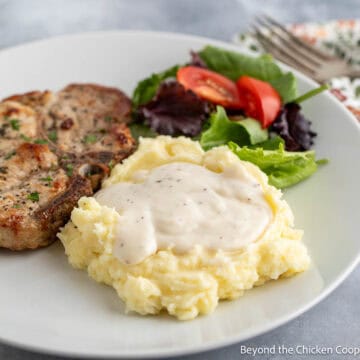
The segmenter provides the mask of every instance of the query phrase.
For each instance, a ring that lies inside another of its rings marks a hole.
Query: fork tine
[[[261,26],[267,30],[272,33],[272,38],[276,38],[285,45],[289,49],[290,49],[293,55],[298,57],[308,65],[308,66],[313,68],[321,66],[324,62],[324,60],[317,56],[310,53],[302,47],[296,44],[290,39],[286,33],[285,33],[279,28],[268,22],[265,17],[258,17],[260,16],[254,18]]]
[[[311,53],[319,57],[324,60],[329,60],[333,58],[333,57],[318,49],[302,40],[298,37],[294,35],[289,31],[280,23],[265,13],[264,16],[268,21],[269,22],[283,31],[291,40]]]
[[[280,53],[273,49],[272,48],[270,52],[270,48],[267,47],[267,44],[265,44],[261,41],[263,40],[258,39],[259,42],[261,43],[265,50],[272,54],[275,58],[292,67],[297,69],[303,73],[310,77],[314,77],[314,73],[312,71],[311,74],[308,70],[301,67],[290,59],[286,57],[285,57]]]
[[[285,50],[277,44],[272,41],[270,37],[264,34],[257,26],[253,25],[255,35],[267,51],[271,53],[277,58],[282,61],[294,67],[299,69],[299,70],[308,74],[314,75],[314,70],[302,62],[301,62],[287,51],[283,51]]]
[[[297,64],[293,63],[291,59],[284,57],[280,52],[275,49],[267,42],[266,38],[263,38],[260,33],[254,32],[254,34],[253,34],[257,39],[260,44],[261,44],[265,51],[272,55],[277,59],[291,66],[296,67],[297,67]]]

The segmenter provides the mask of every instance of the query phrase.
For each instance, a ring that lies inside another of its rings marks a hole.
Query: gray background
[[[32,0],[0,0],[0,48],[45,37],[68,33],[110,29],[138,29],[180,32],[206,36],[227,41],[237,32],[246,30],[252,18],[256,13],[263,12],[269,13],[283,22],[300,22],[355,17],[360,6],[360,0],[325,1],[307,0],[180,0]],[[289,357],[284,355],[257,356],[241,355],[240,345],[255,347],[279,345],[292,346],[302,345],[336,346],[360,346],[360,267],[358,267],[348,279],[323,302],[295,320],[273,331],[243,343],[215,351],[181,358],[189,360],[194,359],[285,359]],[[32,353],[0,344],[0,359],[13,360],[40,360],[61,358]],[[312,356],[306,358],[350,358],[354,357],[337,355],[330,356],[320,355]],[[304,359],[305,355],[296,355],[290,359]]]

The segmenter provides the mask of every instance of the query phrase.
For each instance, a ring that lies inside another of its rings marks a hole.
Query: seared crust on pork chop
[[[126,157],[133,151],[135,144],[127,125],[131,108],[130,100],[119,90],[92,84],[72,84],[57,93],[36,91],[20,95],[11,96],[0,103],[0,246],[14,250],[31,249],[47,245],[55,240],[58,229],[68,221],[71,211],[81,196],[90,195],[99,187],[101,181],[110,171],[112,166]]]

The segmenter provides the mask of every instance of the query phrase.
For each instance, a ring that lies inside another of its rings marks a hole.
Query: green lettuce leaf
[[[262,142],[258,143],[254,145],[248,147],[253,149],[256,148],[261,148],[265,150],[275,150],[279,149],[280,144],[285,145],[285,143],[284,139],[277,135],[278,136],[275,136]]]
[[[178,70],[180,66],[176,65],[159,73],[154,73],[149,77],[140,81],[134,91],[132,96],[132,100],[134,108],[135,108],[150,101],[154,97],[161,82],[169,78],[175,78]]]
[[[268,133],[266,129],[262,129],[261,124],[256,120],[248,118],[238,121],[233,121],[229,120],[223,107],[217,105],[217,110],[210,115],[210,127],[201,133],[200,143],[204,150],[208,150],[213,147],[227,144],[230,140],[242,146],[247,145],[251,145],[262,142],[268,139]]]
[[[281,97],[283,103],[285,104],[294,101],[294,99],[298,96],[297,81],[293,73],[289,72],[288,72],[274,79],[270,79],[269,82],[278,93]]]
[[[286,152],[282,143],[277,150],[265,150],[262,148],[251,149],[247,147],[241,147],[232,141],[228,145],[232,152],[238,156],[242,160],[251,162],[259,167],[264,172],[268,175],[269,181],[270,184],[278,188],[283,188],[291,186],[299,182],[312,175],[317,170],[318,164],[325,163],[322,161],[315,162],[315,151],[297,152]]]
[[[290,102],[297,97],[297,83],[296,79],[292,73],[283,73],[278,65],[274,62],[272,57],[267,54],[257,57],[253,57],[241,54],[237,52],[222,49],[212,46],[207,46],[198,53],[201,58],[211,70],[215,71],[235,81],[241,76],[246,75],[268,82],[278,91],[284,103]]]
[[[266,81],[280,77],[282,73],[279,67],[274,62],[271,56],[266,54],[258,57],[253,57],[236,52],[222,49],[208,45],[198,53],[201,58],[211,70],[218,72],[234,81],[236,81],[240,76],[245,75],[257,78]]]
[[[327,84],[323,84],[318,87],[309,91],[306,93],[293,100],[293,102],[298,103],[298,104],[315,96],[319,94],[324,91],[328,90],[331,87]]]
[[[129,125],[129,126],[131,133],[134,139],[138,141],[139,137],[148,137],[152,138],[157,136],[158,134],[155,132],[148,126],[144,124],[137,123],[133,123]]]

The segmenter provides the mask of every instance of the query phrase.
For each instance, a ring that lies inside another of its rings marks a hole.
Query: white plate
[[[165,356],[189,353],[212,349],[247,339],[276,327],[302,313],[321,300],[347,276],[359,260],[360,246],[358,231],[359,212],[360,144],[360,130],[353,117],[335,98],[328,94],[322,94],[304,104],[304,110],[319,135],[316,142],[317,157],[327,157],[331,161],[308,180],[286,191],[286,198],[294,210],[297,226],[306,230],[304,240],[311,254],[313,265],[310,270],[294,278],[271,283],[251,291],[237,301],[223,302],[213,314],[190,322],[179,322],[167,316],[155,317],[124,314],[124,309],[114,290],[89,279],[85,272],[75,270],[70,267],[59,243],[39,251],[20,253],[0,252],[0,341],[40,351],[73,356],[108,357]],[[131,31],[96,33],[62,37],[28,44],[0,52],[0,97],[35,89],[59,89],[70,82],[94,82],[119,87],[130,93],[138,80],[173,64],[187,62],[189,49],[198,49],[208,43],[236,50],[236,46],[202,38],[181,35]],[[299,81],[300,92],[309,90],[315,83],[295,71]]]

